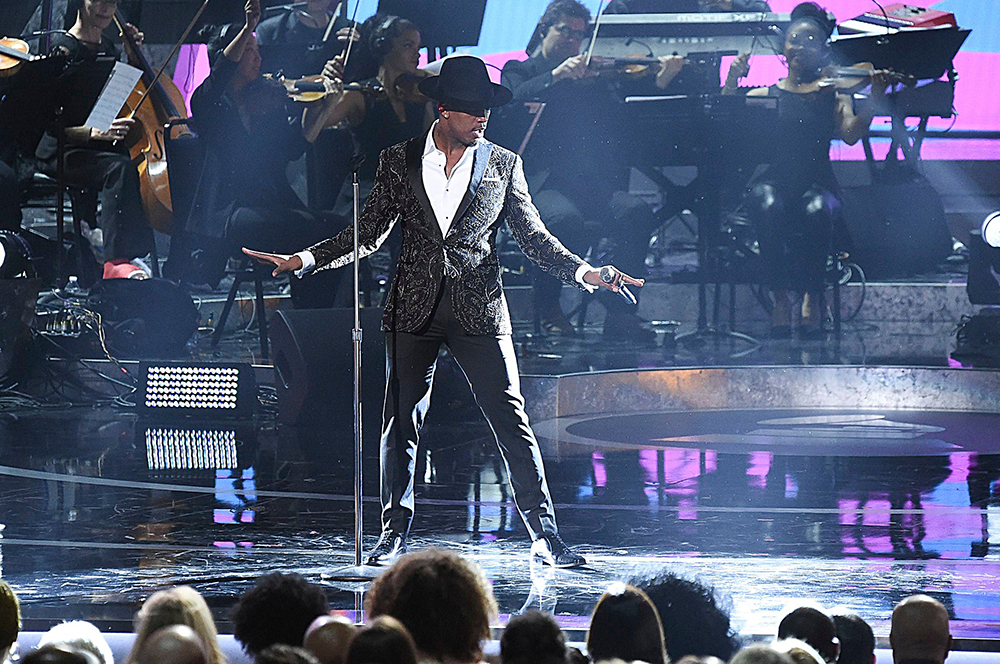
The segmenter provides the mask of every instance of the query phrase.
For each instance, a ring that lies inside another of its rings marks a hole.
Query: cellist
[[[65,179],[69,185],[98,190],[101,206],[98,221],[101,239],[93,239],[95,253],[103,259],[105,276],[149,276],[148,256],[153,247],[153,236],[141,204],[139,177],[124,140],[135,121],[127,118],[115,119],[108,132],[85,126],[65,128]],[[68,33],[53,36],[52,51],[65,55],[70,63],[78,63],[102,57],[119,57],[119,49],[102,34],[114,19],[119,0],[71,0],[67,16],[77,7],[76,19]],[[53,133],[46,133],[36,151],[39,170],[55,178],[57,159],[57,141]],[[137,42],[142,42],[142,33],[128,23],[126,28]]]

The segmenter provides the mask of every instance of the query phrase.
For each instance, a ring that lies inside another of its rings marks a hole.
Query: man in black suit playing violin
[[[388,371],[381,446],[382,535],[367,563],[384,565],[405,551],[414,509],[414,475],[419,430],[428,409],[434,370],[440,346],[446,343],[468,378],[478,402],[491,425],[507,468],[517,506],[533,541],[532,554],[557,567],[584,565],[583,557],[569,549],[559,535],[540,450],[525,413],[496,243],[497,230],[506,223],[524,253],[535,263],[563,281],[591,291],[601,287],[614,291],[643,283],[608,265],[598,271],[565,248],[546,228],[531,200],[518,155],[482,139],[490,110],[511,100],[511,91],[490,81],[484,62],[470,55],[445,59],[440,75],[420,82],[420,91],[437,103],[440,116],[428,133],[389,148],[382,153],[374,185],[359,221],[360,258],[375,251],[398,222],[402,232],[402,250],[384,313]],[[336,236],[295,255],[278,255],[243,249],[246,253],[274,266],[274,274],[345,267],[354,260],[352,228]]]

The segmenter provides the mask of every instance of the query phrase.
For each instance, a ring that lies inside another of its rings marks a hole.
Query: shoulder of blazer
[[[491,152],[490,158],[495,162],[505,165],[507,169],[511,168],[518,157],[516,153],[495,143],[490,142]]]

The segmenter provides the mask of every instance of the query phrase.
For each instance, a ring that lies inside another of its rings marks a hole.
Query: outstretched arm
[[[592,291],[599,287],[618,293],[624,285],[643,286],[644,280],[635,279],[612,266],[607,266],[609,279],[605,281],[601,277],[601,270],[593,268],[585,261],[571,252],[548,231],[531,199],[523,172],[522,159],[517,156],[513,165],[503,213],[512,234],[521,249],[532,262],[563,281],[582,289]]]
[[[332,238],[323,241],[298,254],[288,255],[255,251],[244,247],[243,252],[262,263],[276,266],[272,273],[275,277],[284,272],[293,272],[299,277],[314,270],[339,268],[354,261],[352,224]],[[384,151],[376,173],[374,185],[359,219],[359,253],[361,259],[378,250],[389,234],[398,217],[398,212],[390,181],[390,171]]]

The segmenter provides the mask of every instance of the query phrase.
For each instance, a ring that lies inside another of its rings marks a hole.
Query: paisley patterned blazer
[[[522,251],[537,265],[567,283],[581,287],[574,275],[583,262],[548,232],[530,198],[520,157],[497,145],[481,140],[475,152],[471,182],[447,234],[443,236],[424,188],[420,172],[423,148],[426,138],[425,134],[382,151],[373,187],[359,222],[359,252],[362,258],[377,250],[397,222],[402,226],[402,246],[396,274],[387,299],[383,320],[384,331],[418,332],[427,324],[442,286],[449,288],[455,316],[469,335],[491,335],[512,334],[510,318],[502,287],[500,262],[496,247],[496,235],[502,224],[506,222]],[[310,247],[318,270],[345,266],[353,261],[353,227],[349,227],[334,237]]]

